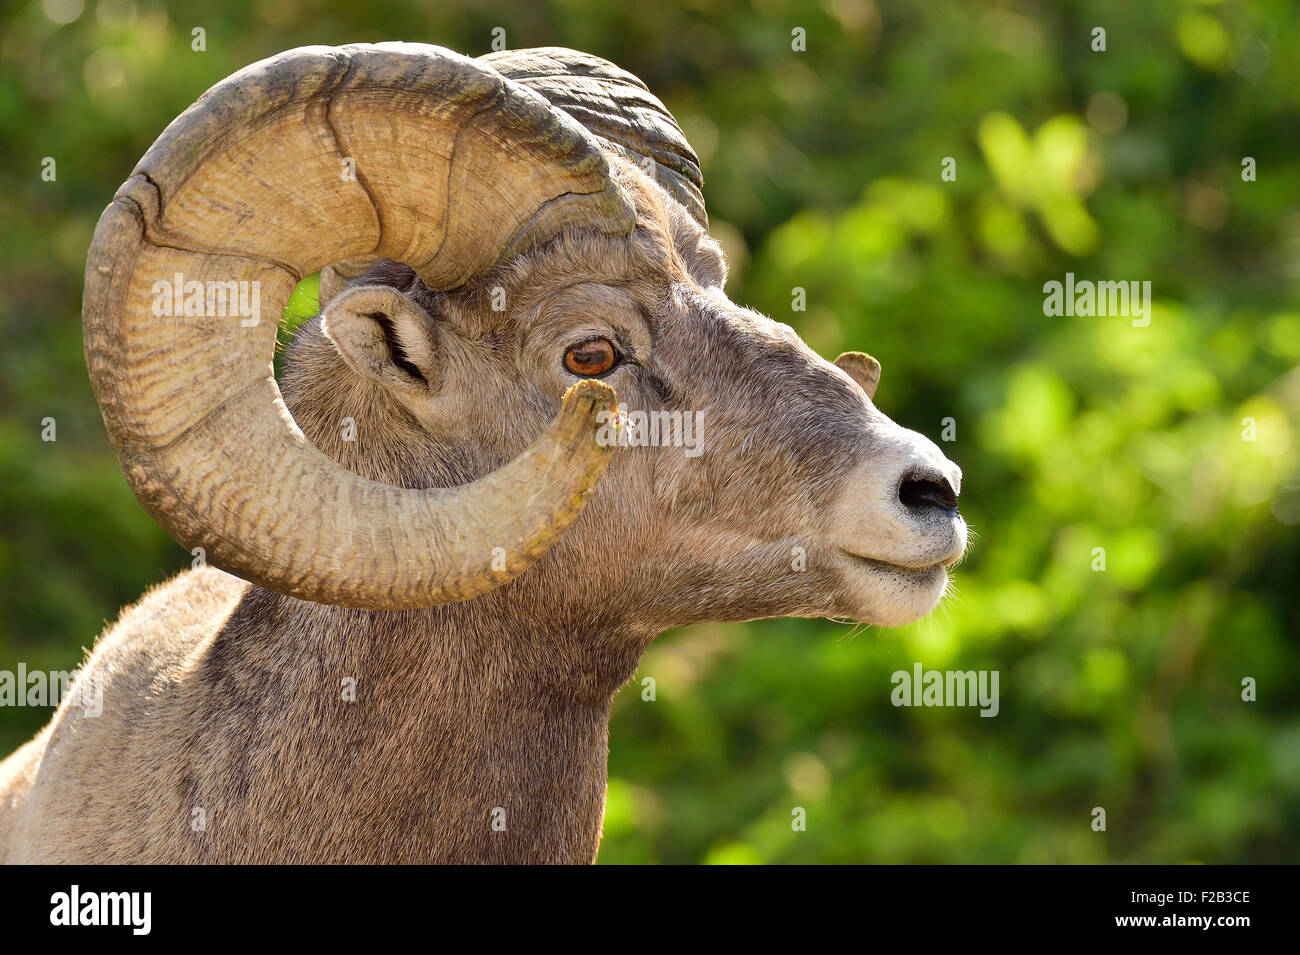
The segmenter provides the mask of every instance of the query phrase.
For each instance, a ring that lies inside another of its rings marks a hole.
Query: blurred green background
[[[122,604],[189,563],[189,556],[148,519],[120,477],[83,369],[79,312],[85,251],[98,214],[162,127],[209,86],[241,66],[295,45],[405,39],[486,53],[499,26],[509,47],[568,45],[602,55],[639,74],[676,114],[703,159],[709,213],[733,263],[732,298],[792,324],[824,355],[863,348],[885,365],[877,402],[891,417],[938,440],[948,417],[956,435],[942,447],[966,472],[962,509],[978,536],[949,602],[929,620],[892,632],[805,620],[697,627],[662,637],[615,704],[603,862],[1293,862],[1300,858],[1300,706],[1297,598],[1300,498],[1300,44],[1292,2],[892,3],[855,0],[654,3],[240,2],[206,5],[119,0],[9,2],[0,31],[0,668],[71,668]],[[894,709],[889,675],[918,661],[930,668],[999,670],[1002,712],[991,720],[970,709]],[[1121,318],[1046,318],[1042,286],[1070,271],[1081,279],[1150,280],[1157,305],[1146,329]],[[0,751],[7,753],[48,720],[48,710],[0,708]],[[1243,678],[1257,680],[1258,701],[1241,701]],[[1095,806],[1107,809],[1107,832],[1090,829]],[[807,831],[792,831],[792,808],[807,809]],[[656,678],[657,700],[641,700],[643,677]],[[45,417],[56,419],[57,442],[40,439]],[[1256,160],[1257,180],[1242,181],[1242,157]],[[806,289],[807,311],[792,311],[793,288]],[[956,181],[941,180],[943,157],[955,159]],[[1106,29],[1106,51],[1093,51],[1093,27]],[[806,51],[791,50],[794,29],[806,30]],[[44,157],[56,159],[55,181],[42,179]]]

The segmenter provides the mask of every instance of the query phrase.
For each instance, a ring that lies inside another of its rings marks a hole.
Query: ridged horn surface
[[[97,399],[128,481],[148,511],[186,547],[204,546],[209,562],[284,594],[351,607],[402,608],[466,599],[502,584],[546,551],[572,522],[607,464],[610,449],[596,443],[596,415],[614,404],[613,390],[593,380],[570,389],[553,424],[520,457],[469,486],[415,491],[376,483],[340,467],[308,442],[282,403],[272,364],[278,317],[297,280],[334,262],[381,257],[408,263],[432,289],[452,289],[568,226],[629,235],[635,216],[590,132],[539,96],[481,62],[421,43],[298,48],[255,64],[218,83],[165,130],[103,213],[88,254],[83,312],[86,358]]]

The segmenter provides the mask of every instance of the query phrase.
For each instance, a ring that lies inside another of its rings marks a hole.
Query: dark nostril
[[[902,504],[911,508],[937,508],[952,510],[957,508],[957,495],[948,480],[941,477],[931,478],[918,476],[905,479],[899,487],[899,499]]]

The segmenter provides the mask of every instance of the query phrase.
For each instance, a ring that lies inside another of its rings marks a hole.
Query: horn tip
[[[592,417],[602,411],[613,411],[617,409],[617,395],[615,389],[603,381],[592,379],[586,379],[571,386],[564,395],[564,405],[566,409],[572,408]]]

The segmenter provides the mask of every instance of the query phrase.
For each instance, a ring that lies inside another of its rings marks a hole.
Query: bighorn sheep
[[[150,513],[185,547],[203,547],[210,562],[148,592],[102,636],[77,680],[103,681],[101,716],[64,701],[45,730],[0,765],[0,858],[12,862],[592,862],[601,836],[610,702],[656,634],[682,624],[789,616],[846,616],[886,626],[911,621],[935,607],[967,539],[956,505],[961,473],[930,441],[893,423],[872,405],[880,365],[858,352],[825,362],[788,327],[728,301],[722,251],[708,235],[697,159],[673,119],[637,78],[596,57],[554,48],[469,58],[426,45],[386,44],[290,50],[223,80],[164,131],[100,218],[85,268],[85,352],[96,395],[127,480]],[[328,270],[322,314],[299,329],[284,357],[283,404],[272,366],[277,322],[197,305],[174,317],[157,308],[158,282],[253,283],[277,311],[301,276],[361,259],[375,264],[341,290]],[[627,409],[700,415],[700,452],[598,439],[617,399]]]

